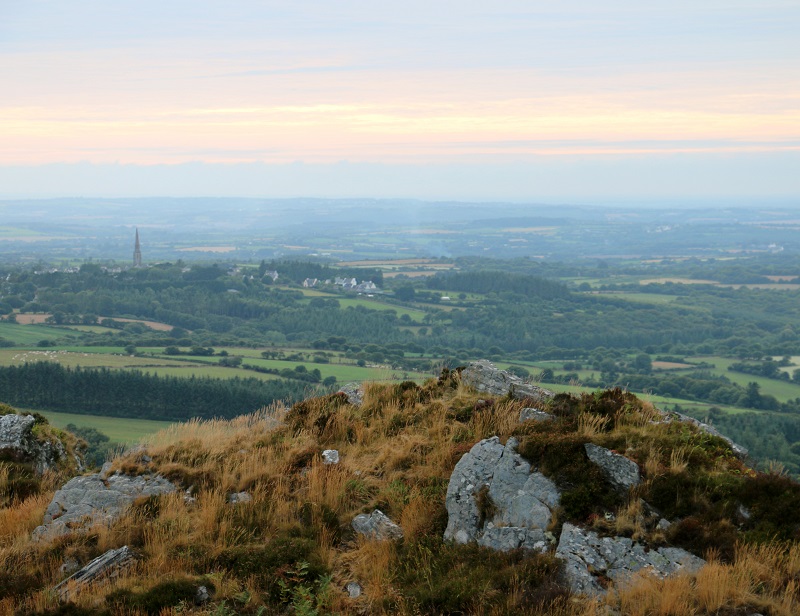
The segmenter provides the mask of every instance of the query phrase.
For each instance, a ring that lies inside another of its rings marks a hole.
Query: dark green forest
[[[161,377],[134,371],[115,371],[102,368],[98,369],[65,368],[52,362],[34,362],[20,366],[0,367],[0,398],[10,404],[45,410],[73,412],[78,408],[81,412],[109,416],[174,421],[184,421],[196,417],[208,419],[218,417],[229,418],[250,412],[279,400],[297,401],[309,393],[301,382],[279,380],[186,378]]]

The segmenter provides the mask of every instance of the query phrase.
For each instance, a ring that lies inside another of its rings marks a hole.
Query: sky
[[[350,196],[604,202],[644,199],[781,199],[800,205],[800,1],[762,0],[629,0],[364,1],[138,0],[0,1],[0,196]]]

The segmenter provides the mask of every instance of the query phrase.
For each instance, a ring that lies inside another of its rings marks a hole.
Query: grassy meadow
[[[91,427],[101,432],[109,437],[111,441],[131,446],[138,443],[150,436],[170,426],[172,422],[166,422],[140,419],[109,417],[104,416],[46,411],[37,411],[48,419],[49,423],[58,428],[64,429],[68,424],[73,424],[79,427]]]

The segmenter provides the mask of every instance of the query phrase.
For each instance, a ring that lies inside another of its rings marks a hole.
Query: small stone
[[[322,453],[323,464],[328,465],[334,465],[339,463],[339,452],[336,450],[324,450]]]
[[[108,461],[103,464],[99,473],[99,474],[103,479],[107,478],[111,471],[113,464],[112,462]]]
[[[70,558],[65,559],[64,563],[60,566],[59,571],[62,575],[70,574],[78,570],[80,566],[79,562],[74,558],[70,557]]]
[[[737,511],[738,515],[745,521],[749,520],[751,516],[750,510],[742,504],[739,504]]]
[[[233,493],[228,496],[228,502],[235,505],[240,504],[248,503],[252,501],[252,496],[248,493],[243,491],[238,493]]]
[[[663,531],[665,531],[669,529],[671,525],[671,522],[664,518],[661,518],[656,525],[656,529]]]
[[[206,586],[200,586],[197,590],[194,599],[195,604],[200,605],[207,603],[210,599],[210,595]]]
[[[555,416],[551,414],[535,408],[526,407],[520,411],[519,422],[523,423],[530,420],[537,421],[543,421],[554,420]]]
[[[351,523],[352,528],[358,533],[368,537],[380,540],[393,539],[399,539],[403,537],[403,532],[400,526],[389,519],[384,513],[376,509],[370,514],[361,514],[355,517]]]
[[[348,593],[349,598],[354,599],[360,597],[362,593],[362,589],[361,585],[357,582],[352,581],[347,583],[344,590]]]

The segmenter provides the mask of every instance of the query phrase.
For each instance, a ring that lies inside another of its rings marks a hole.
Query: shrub
[[[106,603],[117,610],[121,607],[143,611],[149,615],[158,615],[162,609],[175,606],[182,603],[189,603],[193,602],[198,588],[200,584],[190,578],[178,578],[180,579],[162,581],[146,591],[135,592],[128,589],[122,589],[111,592],[106,598]],[[209,584],[205,583],[208,589]]]
[[[327,573],[326,569],[315,552],[316,545],[313,540],[303,538],[279,537],[264,545],[237,546],[223,550],[215,560],[215,566],[230,571],[242,580],[251,577],[258,588],[268,594],[271,600],[279,602],[285,594],[284,586],[292,582],[294,572],[300,563],[307,563],[305,581],[314,582]]]
[[[800,519],[797,514],[800,509],[800,484],[788,477],[761,473],[755,476],[745,478],[740,493],[742,503],[749,511],[750,516],[746,523],[747,535],[751,540],[767,541],[774,538],[781,540],[800,540]]]
[[[395,571],[399,593],[416,608],[415,613],[436,614],[455,614],[474,613],[477,609],[489,611],[490,607],[511,609],[503,613],[529,613],[533,609],[567,594],[557,583],[560,563],[553,555],[527,554],[519,550],[508,553],[503,553],[471,544],[462,545],[444,542],[438,537],[429,536],[400,548]],[[507,601],[515,601],[516,605],[508,605]]]

